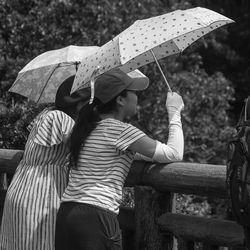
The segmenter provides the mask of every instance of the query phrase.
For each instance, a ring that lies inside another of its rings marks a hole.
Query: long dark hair
[[[112,100],[105,104],[101,103],[97,98],[95,98],[92,104],[88,104],[83,107],[79,112],[78,117],[73,128],[70,140],[70,146],[71,162],[75,168],[77,165],[78,158],[81,147],[83,147],[86,139],[92,131],[96,128],[97,124],[101,119],[99,114],[108,114],[114,111],[116,111],[117,106],[116,101],[117,95],[116,97],[112,99]],[[127,94],[127,90],[123,90],[119,95],[125,97]]]
[[[55,105],[55,109],[61,111],[65,113],[73,119],[75,120],[76,119],[76,115],[77,103],[76,104],[66,107],[56,107]]]

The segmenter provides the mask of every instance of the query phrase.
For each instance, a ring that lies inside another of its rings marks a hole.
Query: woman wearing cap
[[[85,105],[80,111],[71,135],[71,156],[73,163],[69,176],[69,183],[63,195],[56,222],[56,250],[88,250],[121,249],[121,236],[117,216],[122,196],[123,185],[136,154],[143,158],[165,163],[182,160],[184,143],[180,113],[184,105],[181,97],[175,93],[168,93],[166,104],[169,117],[169,130],[168,143],[164,144],[150,138],[140,130],[129,124],[123,122],[126,117],[132,116],[136,113],[137,101],[136,91],[145,89],[148,85],[148,78],[144,77],[143,79],[133,78],[118,69],[114,69],[101,75],[96,81],[93,103]]]
[[[62,83],[57,92],[55,103],[55,107],[45,109],[35,118],[30,127],[30,133],[25,148],[23,158],[19,164],[7,192],[4,208],[1,226],[0,241],[0,249],[9,250],[54,250],[55,224],[56,214],[59,207],[60,199],[63,193],[67,183],[68,173],[67,167],[68,161],[69,148],[66,141],[67,137],[71,131],[74,124],[72,117],[75,117],[80,104],[80,99],[77,93],[71,96],[70,100],[64,99],[69,96],[74,77],[70,77]]]

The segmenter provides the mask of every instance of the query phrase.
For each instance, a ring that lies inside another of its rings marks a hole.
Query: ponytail
[[[82,108],[79,112],[78,117],[72,131],[70,142],[70,152],[71,162],[74,167],[76,168],[80,150],[84,146],[86,138],[87,138],[92,131],[96,128],[97,124],[97,122],[101,120],[99,114],[107,114],[111,112],[115,112],[117,107],[116,106],[116,97],[104,104],[96,98],[95,98],[92,104],[88,104],[82,107]],[[127,90],[123,90],[119,95],[125,97],[127,94]]]
[[[85,105],[79,112],[78,117],[74,126],[72,132],[70,140],[70,145],[71,163],[72,161],[74,167],[76,167],[81,147],[83,147],[86,139],[91,132],[93,130],[94,130],[97,125],[97,122],[101,120],[100,119],[98,114],[95,109],[96,106],[98,101],[96,98],[93,103]]]

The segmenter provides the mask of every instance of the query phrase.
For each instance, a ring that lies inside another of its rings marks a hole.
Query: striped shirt
[[[18,249],[23,250],[54,250],[55,226],[56,215],[60,204],[60,199],[65,189],[67,182],[68,170],[67,166],[68,162],[69,149],[63,141],[63,137],[71,132],[74,122],[71,118],[63,112],[56,110],[51,111],[47,109],[36,118],[32,124],[29,136],[25,148],[23,158],[19,164],[7,192],[5,201],[0,234],[0,250],[14,250]]]
[[[77,165],[77,168],[71,168],[69,176],[69,183],[62,198],[62,202],[74,201],[75,202],[86,203],[98,206],[116,213],[118,213],[122,197],[122,189],[132,163],[134,158],[134,153],[126,149],[134,142],[145,135],[142,131],[131,125],[112,118],[108,118],[99,122],[97,126],[86,139],[84,147],[81,148]]]

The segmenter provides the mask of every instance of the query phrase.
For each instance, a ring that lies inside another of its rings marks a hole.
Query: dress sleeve
[[[48,147],[51,147],[55,145],[60,144],[63,140],[64,136],[69,134],[71,131],[74,125],[74,120],[64,112],[56,110],[47,113],[41,120],[37,126],[37,130],[34,138],[34,142],[40,145]]]
[[[38,114],[30,123],[27,127],[28,132],[30,133],[32,130],[34,126],[36,126],[37,123],[40,117],[41,117],[50,110],[47,109],[49,108],[46,108]]]
[[[132,144],[136,141],[144,136],[146,136],[146,134],[137,128],[132,125],[128,124],[126,124],[126,125],[120,134],[119,133],[118,139],[117,139],[115,144],[116,148],[122,151],[124,151]]]

